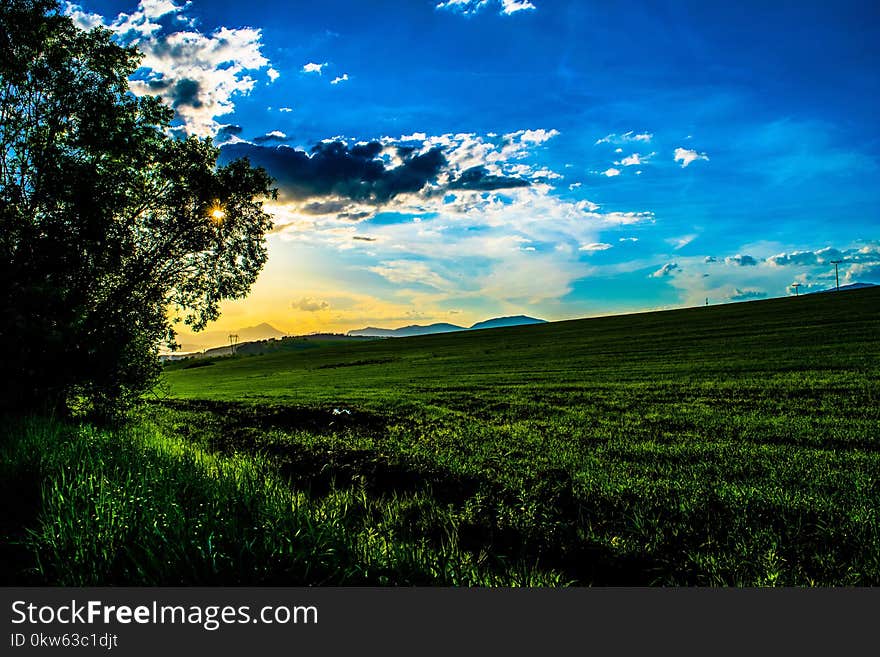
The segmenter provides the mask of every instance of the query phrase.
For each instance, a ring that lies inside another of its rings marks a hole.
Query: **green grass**
[[[151,403],[135,439],[77,429],[79,439],[103,444],[100,462],[85,461],[82,478],[134,445],[148,443],[164,469],[141,479],[172,490],[192,481],[179,498],[160,497],[149,487],[139,496],[151,500],[138,525],[149,525],[172,500],[200,496],[234,512],[210,516],[224,538],[222,570],[174,569],[163,582],[361,583],[366,582],[784,585],[880,584],[880,289],[532,326],[389,340],[214,361],[212,367],[167,368],[160,400]],[[75,521],[92,492],[76,507],[68,501],[81,482],[56,498],[42,491],[43,511],[26,550],[40,556],[42,581],[155,583],[159,575],[106,569],[107,557],[86,552],[92,579],[71,577],[74,537],[53,552],[53,519],[67,514],[68,536],[79,536]],[[261,472],[266,499],[284,499],[267,510],[253,502],[237,507],[238,489],[213,487],[227,476],[207,464],[216,462]],[[259,555],[281,554],[277,560],[236,556],[236,547],[255,539],[242,528],[261,526]],[[190,534],[177,528],[166,543],[154,543],[157,555],[172,555]],[[299,553],[282,537],[299,528],[311,537]],[[323,510],[339,499],[359,511],[352,516]],[[180,461],[195,469],[195,453],[209,478],[175,470]],[[367,548],[375,534],[392,556]],[[313,563],[320,576],[302,578],[302,569]],[[186,526],[182,516],[170,526]]]
[[[868,290],[468,333],[390,340],[303,353],[226,361],[202,370],[168,372],[166,380],[173,403],[164,406],[165,420],[213,449],[269,454],[301,485],[321,485],[328,472],[339,478],[361,473],[399,473],[377,486],[376,494],[404,488],[409,480],[431,482],[438,503],[450,504],[467,545],[557,569],[579,583],[786,584],[880,584],[880,290]],[[332,415],[333,408],[350,410],[352,415]]]
[[[295,585],[360,584],[547,585],[560,584],[559,575],[461,550],[448,517],[421,494],[369,497],[362,486],[352,485],[313,495],[291,488],[265,459],[251,455],[217,456],[145,424],[114,433],[33,419],[6,424],[2,446],[2,493],[16,507],[5,515],[3,573],[8,583],[53,584],[70,586],[125,585],[291,584]],[[430,515],[431,525],[447,534],[432,543],[410,532],[408,517]]]

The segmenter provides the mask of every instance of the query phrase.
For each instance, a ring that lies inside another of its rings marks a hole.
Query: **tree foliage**
[[[174,112],[155,97],[135,97],[128,89],[128,77],[138,69],[138,51],[115,44],[108,29],[80,30],[49,0],[5,0],[0,7],[0,331],[4,353],[0,363],[5,394],[0,404],[26,409],[67,407],[74,398],[87,401],[99,412],[113,412],[139,397],[155,380],[159,372],[158,349],[162,343],[173,344],[176,321],[183,321],[197,331],[218,317],[221,300],[245,296],[266,259],[264,237],[272,222],[262,207],[262,199],[275,193],[267,173],[243,160],[217,166],[218,149],[208,140],[174,138],[170,127]]]

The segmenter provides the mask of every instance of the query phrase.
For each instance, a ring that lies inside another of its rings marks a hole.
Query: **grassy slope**
[[[880,290],[866,290],[672,311],[563,322],[542,325],[339,345],[316,350],[219,361],[210,368],[169,372],[166,378],[174,397],[234,400],[275,399],[299,403],[360,401],[385,403],[389,397],[422,401],[437,397],[455,403],[457,390],[469,396],[472,391],[498,396],[527,387],[551,390],[588,389],[595,386],[652,384],[689,385],[700,383],[723,386],[728,381],[753,387],[805,377],[823,379],[877,373],[880,350]]]
[[[308,465],[340,476],[397,472],[377,494],[400,487],[401,471],[432,484],[438,502],[456,510],[461,532],[479,547],[550,565],[583,582],[778,583],[880,583],[880,460],[878,456],[880,417],[880,290],[868,290],[447,335],[428,336],[218,362],[211,367],[166,373],[170,395],[180,400],[208,399],[236,403],[216,406],[179,403],[166,424],[216,446],[274,453],[302,483],[311,484]],[[351,409],[352,416],[332,416],[331,408]],[[213,438],[191,428],[200,423]]]

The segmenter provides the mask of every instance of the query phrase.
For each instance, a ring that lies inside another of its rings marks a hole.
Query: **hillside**
[[[356,336],[389,337],[409,337],[419,335],[424,335],[489,328],[517,326],[545,323],[547,321],[521,315],[495,318],[476,323],[470,327],[465,327],[447,323],[437,323],[425,326],[421,325],[411,325],[394,329],[369,327],[349,331],[347,335]]]
[[[436,323],[429,325],[411,325],[393,329],[370,327],[348,331],[347,335],[359,337],[408,337],[412,336],[452,332],[465,330],[467,328],[447,323]]]
[[[209,330],[197,333],[187,332],[182,332],[178,335],[177,339],[181,346],[180,353],[197,352],[208,349],[223,349],[229,347],[229,334],[238,334],[238,342],[242,343],[283,338],[286,334],[267,323],[262,323],[255,326],[245,327],[229,331]]]
[[[469,328],[472,330],[529,325],[547,323],[546,320],[538,319],[522,315],[511,316],[495,318],[488,320],[476,323]]]
[[[555,581],[597,584],[688,584],[741,586],[880,585],[880,288],[536,325],[405,338],[217,361],[210,367],[165,372],[169,398],[152,406],[160,430],[188,443],[227,454],[269,457],[292,486],[328,498],[355,489],[367,505],[395,504],[393,512],[366,511],[366,532],[397,555],[411,554],[412,541],[424,541],[430,563],[479,564],[492,572],[520,572],[530,582]],[[421,580],[404,574],[394,581],[448,581],[438,573]]]
[[[804,369],[832,372],[850,367],[874,369],[880,361],[880,287],[838,293],[607,317],[471,332],[462,332],[338,346],[296,353],[272,354],[236,361],[220,362],[208,369],[169,372],[166,379],[174,396],[224,399],[301,397],[305,389],[320,399],[368,401],[383,391],[392,389],[398,392],[435,390],[441,394],[470,385],[521,386],[536,382],[557,386],[606,380],[671,379],[685,385],[730,371],[749,372],[751,376],[775,376]]]

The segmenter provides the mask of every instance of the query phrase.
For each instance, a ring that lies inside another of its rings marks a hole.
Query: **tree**
[[[137,68],[140,57],[135,49],[118,46],[107,29],[81,30],[50,0],[5,0],[0,7],[0,285],[0,336],[4,354],[0,361],[4,392],[0,405],[29,411],[66,409],[77,398],[101,413],[115,412],[137,399],[155,382],[159,371],[159,344],[173,344],[176,323],[181,320],[197,331],[219,316],[220,301],[245,296],[267,258],[264,239],[272,220],[263,210],[262,200],[275,194],[267,173],[243,160],[217,166],[219,152],[209,139],[174,138],[170,127],[174,112],[155,97],[135,97],[128,89],[127,79]]]

